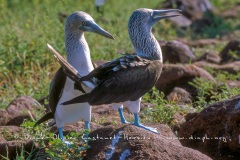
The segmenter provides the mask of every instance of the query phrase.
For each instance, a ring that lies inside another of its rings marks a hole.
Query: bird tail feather
[[[89,94],[86,94],[79,96],[72,99],[68,101],[63,102],[62,105],[67,105],[77,103],[81,103],[88,102],[88,100]]]
[[[35,127],[40,124],[52,118],[54,118],[54,116],[52,112],[49,112],[47,113],[36,122],[34,126]]]
[[[79,85],[84,85],[86,88],[93,89],[95,85],[90,82],[86,83],[88,82],[83,81],[82,77],[83,77],[79,72],[60,55],[51,45],[47,44],[48,48],[51,50],[54,55],[54,56],[62,67],[65,74],[71,79]]]

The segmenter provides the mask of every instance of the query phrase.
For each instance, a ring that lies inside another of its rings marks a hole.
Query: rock
[[[169,19],[172,23],[173,21],[173,24],[180,28],[181,27],[182,28],[186,28],[190,26],[192,22],[191,20],[184,16],[179,16],[175,17]]]
[[[221,62],[223,64],[234,61],[239,60],[240,56],[239,58],[240,52],[240,39],[237,39],[230,41],[222,51],[220,52]]]
[[[173,117],[173,121],[171,122],[173,122],[171,126],[172,130],[174,133],[178,133],[180,129],[180,125],[186,121],[184,116],[178,113],[175,113]]]
[[[240,3],[239,3],[237,4],[235,5],[237,6],[232,7],[229,9],[223,12],[222,15],[224,18],[230,18],[235,19],[233,18],[238,18],[238,14],[240,11]]]
[[[188,113],[185,117],[186,121],[189,121],[198,115],[198,113],[194,112],[192,113]]]
[[[193,80],[198,77],[212,81],[216,82],[215,81],[211,74],[210,74],[206,71],[194,65],[184,65],[168,64],[164,64],[163,67],[161,75],[155,86],[156,86],[157,89],[163,92],[164,92],[165,95],[167,95],[176,87],[184,88],[188,93],[190,93],[193,98],[194,98],[196,90],[197,89],[190,85],[189,86],[189,82],[193,81]]]
[[[89,134],[89,138],[94,138],[92,142],[91,140],[88,144],[92,147],[87,151],[86,159],[96,159],[103,160],[108,158],[111,159],[126,159],[130,160],[137,159],[159,159],[160,157],[164,157],[164,159],[178,160],[181,159],[193,159],[198,160],[203,159],[207,160],[211,158],[195,150],[181,146],[178,139],[172,132],[168,126],[159,124],[160,125],[152,125],[152,127],[157,127],[161,134],[155,134],[145,130],[132,125],[118,125],[120,126],[113,125],[98,129]]]
[[[11,118],[10,119],[8,123],[8,125],[14,125],[19,126],[24,120],[25,119],[34,119],[35,117],[35,115],[33,111],[38,109],[40,105],[36,100],[31,97],[27,96],[22,96],[15,99],[10,103],[6,109],[6,110]]]
[[[22,134],[22,128],[17,126],[0,126],[0,136],[1,134],[3,138],[8,141],[16,140],[20,139],[19,138]]]
[[[221,65],[209,63],[204,61],[200,61],[193,63],[193,64],[201,68],[207,67],[211,68],[217,72],[218,71],[223,71],[233,74],[237,74],[240,70],[240,61],[237,61]]]
[[[195,56],[188,46],[184,44],[179,41],[173,40],[175,41],[165,42],[159,42],[163,53],[163,60],[164,62],[175,63],[189,63],[189,62],[194,60],[195,58]]]
[[[240,81],[238,80],[233,81],[235,80],[226,80],[226,84],[227,82],[228,87],[232,88],[235,87],[240,88]]]
[[[175,86],[169,95],[167,95],[166,99],[167,97],[167,100],[174,102],[177,104],[190,104],[192,101],[192,96],[187,91],[182,88],[176,87]]]
[[[214,159],[238,159],[240,156],[239,148],[240,149],[239,137],[240,131],[240,108],[236,108],[236,104],[240,101],[240,95],[237,96],[230,99],[215,103],[210,105],[204,109],[196,115],[196,114],[190,118],[186,118],[186,122],[181,125],[179,133],[179,137],[184,138],[180,140],[183,145],[191,148],[196,149],[208,155]]]
[[[188,18],[192,20],[202,19],[201,18],[203,17],[204,13],[208,11],[212,11],[213,9],[213,8],[209,0],[174,0],[167,0],[158,6],[158,8],[177,8],[182,10],[182,14]]]
[[[191,47],[205,47],[209,45],[213,45],[221,42],[220,40],[216,39],[202,39],[191,41],[187,41],[183,39],[179,39],[179,41],[180,41],[185,44],[186,44]]]
[[[33,141],[9,141],[7,142],[1,142],[0,145],[0,157],[2,156],[7,157],[12,160],[13,159],[15,159],[17,155],[21,155],[22,148],[24,148],[24,152],[23,154],[26,159],[27,157],[32,150],[33,148],[33,150],[37,148],[34,143]],[[6,151],[6,146],[9,149],[7,150]]]
[[[40,105],[36,100],[31,97],[27,96],[22,96],[20,97],[19,97],[15,99],[11,102],[10,103],[6,109],[9,115],[10,114],[12,116],[17,116],[23,114],[23,112],[26,112],[31,111],[35,109],[39,109],[38,108]],[[35,115],[33,114],[32,114],[33,116]]]
[[[1,114],[0,119],[0,126],[6,125],[7,121],[8,123],[9,117],[8,112],[4,109],[0,108],[0,116]]]
[[[221,60],[221,58],[217,55],[210,52],[207,52],[204,54],[200,57],[199,57],[197,61],[205,61],[211,63],[219,64]]]
[[[19,126],[25,121],[23,120],[27,120],[32,119],[32,116],[28,114],[25,114],[21,115],[15,116],[11,118],[10,119],[7,123],[6,125],[11,126]]]

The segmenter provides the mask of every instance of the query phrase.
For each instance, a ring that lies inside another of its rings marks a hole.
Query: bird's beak
[[[182,11],[178,9],[169,9],[167,10],[154,10],[152,16],[153,22],[156,22],[162,19],[163,19],[179,16],[183,14],[181,13]],[[173,14],[167,15],[167,13],[173,13],[171,12],[175,12],[175,14]]]
[[[87,25],[87,31],[93,32],[103,36],[107,38],[114,39],[115,39],[112,35],[99,26],[99,25],[92,21],[89,21]]]

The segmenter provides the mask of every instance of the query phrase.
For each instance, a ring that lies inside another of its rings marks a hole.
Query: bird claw
[[[131,124],[131,123],[125,120],[121,121],[122,124]]]
[[[69,148],[72,144],[73,146],[73,143],[69,141],[63,140],[63,144],[64,142]]]
[[[144,129],[152,132],[157,134],[161,134],[157,131],[157,128],[148,127],[141,124],[133,124],[136,126]]]

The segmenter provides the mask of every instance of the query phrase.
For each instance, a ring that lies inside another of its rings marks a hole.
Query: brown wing
[[[110,75],[111,75],[115,72],[126,69],[130,67],[133,67],[142,65],[147,63],[149,61],[136,55],[134,55],[126,54],[125,56],[121,57],[106,63],[99,66],[92,71],[87,75],[79,79],[79,81],[75,81],[76,83],[80,83],[82,81],[93,81],[97,84],[99,83]]]
[[[49,93],[49,106],[53,114],[55,113],[57,104],[62,94],[63,89],[65,84],[66,78],[66,76],[63,71],[63,70],[62,66],[56,73],[52,81],[51,81]]]
[[[152,88],[160,76],[162,68],[162,63],[157,60],[147,60],[135,55],[126,55],[126,56],[116,59],[110,62],[104,64],[100,66],[91,72],[86,76],[81,78],[81,81],[86,81],[93,80],[97,85],[91,92],[84,95],[79,96],[63,103],[63,105],[87,102],[92,105],[108,104],[113,103],[122,102],[130,100],[132,101],[136,100],[142,96]],[[75,81],[76,83],[80,83],[80,81]]]
[[[127,65],[127,68],[122,68],[117,71],[112,71],[110,74],[106,72],[107,77],[101,79],[97,87],[92,90],[89,94],[88,98],[88,102],[92,105],[108,104],[112,103],[123,102],[129,100],[133,101],[136,100],[142,96],[147,92],[153,87],[160,76],[161,71],[162,67],[162,63],[159,61],[152,61],[143,59],[137,62],[132,60],[130,63],[134,62],[135,66]]]
[[[47,44],[48,47],[52,52],[59,63],[62,67],[64,72],[68,77],[74,81],[77,81],[82,77],[74,67],[72,66],[59,54],[51,45]]]
[[[107,104],[117,102],[123,102],[129,100],[136,100],[145,94],[149,90],[153,87],[160,75],[162,67],[162,63],[157,60],[153,61],[145,59],[135,55],[127,55],[104,64],[98,67],[91,72],[86,76],[83,77],[59,54],[48,44],[49,49],[53,52],[58,61],[64,69],[64,71],[72,80],[78,84],[80,84],[84,81],[94,82],[97,86],[89,94],[83,95],[80,101],[88,101],[91,105],[98,104]],[[77,102],[78,97],[74,98]]]

